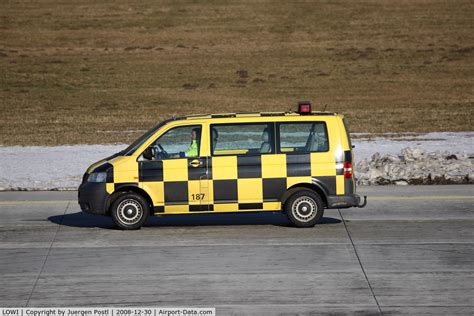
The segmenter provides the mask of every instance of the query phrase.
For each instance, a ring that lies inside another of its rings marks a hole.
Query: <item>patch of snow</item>
[[[352,142],[355,147],[353,150],[356,162],[365,159],[370,159],[373,154],[378,152],[382,155],[388,154],[399,155],[402,149],[408,147],[414,147],[421,148],[429,152],[440,151],[442,152],[447,151],[454,154],[459,153],[474,154],[474,132],[433,132],[435,133],[419,134],[410,133],[398,134],[387,134],[383,136],[371,137],[370,134],[361,134],[353,133]]]
[[[19,147],[21,146],[5,147],[0,147],[0,190],[25,189],[41,190],[62,189],[77,189],[81,181],[83,175],[87,167],[93,163],[126,148],[126,145],[78,145],[47,147],[37,146]]]
[[[37,146],[23,147],[19,146],[7,147],[0,146],[0,190],[29,189],[27,190],[77,189],[81,181],[83,174],[88,166],[127,147],[124,143],[116,145],[78,145],[47,147]],[[421,135],[409,133],[400,138],[400,134],[372,137],[366,134],[356,134],[353,138],[354,150],[356,161],[371,157],[374,153],[398,155],[404,147],[416,147],[431,151],[447,151],[451,153],[461,153],[474,154],[474,132],[448,133],[430,133]]]

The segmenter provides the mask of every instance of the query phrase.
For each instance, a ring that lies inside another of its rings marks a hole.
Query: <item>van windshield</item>
[[[127,156],[131,156],[141,145],[159,129],[164,125],[170,121],[166,120],[161,122],[154,127],[152,128],[141,136],[131,144],[125,149],[119,153],[122,155]]]

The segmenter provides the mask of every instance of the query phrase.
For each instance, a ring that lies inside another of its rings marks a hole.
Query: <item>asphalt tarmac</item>
[[[472,315],[474,310],[474,185],[454,185],[450,186],[360,187],[358,193],[370,196],[365,209],[327,210],[321,223],[314,228],[304,229],[292,228],[282,214],[266,213],[194,215],[153,218],[140,231],[119,231],[109,218],[81,213],[76,201],[76,192],[0,192],[0,307],[97,306],[216,307],[217,315],[242,314],[266,315],[285,314],[438,314],[446,315],[461,314]]]

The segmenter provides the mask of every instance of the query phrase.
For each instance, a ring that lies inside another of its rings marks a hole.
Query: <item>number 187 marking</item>
[[[205,194],[191,194],[192,200],[203,200],[205,196]]]

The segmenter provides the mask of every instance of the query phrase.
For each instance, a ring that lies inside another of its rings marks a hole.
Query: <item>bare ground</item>
[[[318,109],[325,108],[346,114],[352,131],[376,133],[393,132],[472,131],[474,111],[474,23],[472,17],[474,6],[473,1],[317,1],[295,2],[281,1],[205,2],[183,1],[116,1],[110,3],[83,0],[71,2],[41,1],[36,2],[12,1],[0,2],[0,145],[56,145],[61,144],[129,142],[159,120],[173,115],[235,111],[286,110],[302,99],[311,99]]]

